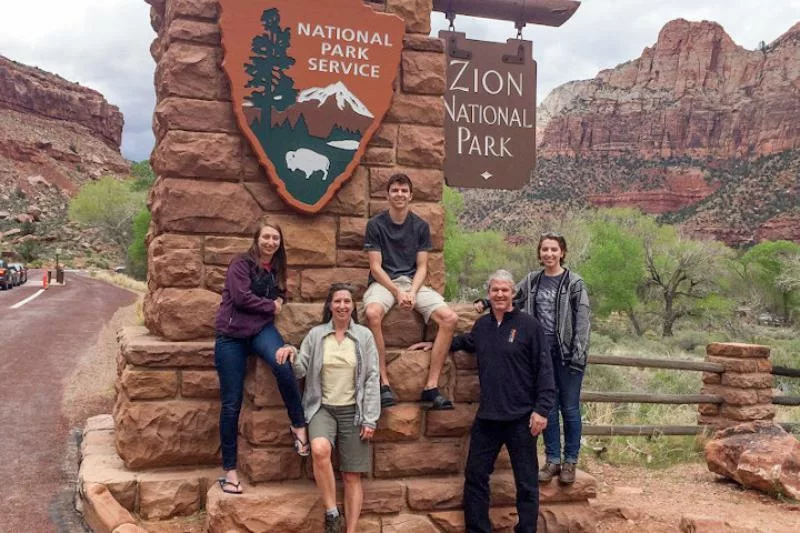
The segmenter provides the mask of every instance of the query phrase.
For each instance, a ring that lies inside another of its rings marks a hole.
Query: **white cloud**
[[[4,0],[0,20],[0,54],[25,64],[34,65],[100,91],[111,103],[120,107],[126,120],[122,149],[125,156],[136,161],[147,158],[152,147],[151,118],[154,105],[153,73],[155,65],[149,54],[149,46],[155,36],[150,26],[149,5],[140,0]],[[769,43],[800,19],[800,0],[774,0],[766,4],[744,0],[584,0],[575,15],[560,28],[526,26],[523,37],[534,41],[534,54],[539,66],[538,94],[541,101],[553,87],[568,81],[594,77],[599,71],[638,57],[644,48],[655,43],[659,30],[672,19],[712,20],[721,24],[737,44],[754,50],[762,40]],[[456,28],[474,39],[502,41],[517,35],[513,23],[482,20],[468,17],[456,17]],[[444,15],[434,14],[434,35],[448,26]]]

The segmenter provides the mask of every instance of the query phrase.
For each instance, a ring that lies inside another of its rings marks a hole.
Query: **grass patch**
[[[100,280],[137,293],[144,294],[147,290],[147,285],[145,282],[137,280],[124,274],[105,270],[90,270],[89,273],[90,277]]]
[[[797,329],[768,327],[753,325],[738,327],[735,332],[728,330],[712,331],[689,329],[678,331],[671,339],[647,335],[639,337],[624,333],[606,322],[592,332],[591,354],[703,361],[705,354],[705,346],[711,342],[743,342],[770,346],[773,364],[800,369],[800,333]],[[703,446],[710,436],[669,436],[657,435],[652,437],[625,436],[607,437],[588,436],[583,439],[581,455],[618,465],[637,465],[655,468],[665,468],[676,464],[703,460]],[[654,369],[591,364],[587,369],[583,384],[583,391],[677,394],[698,394],[702,387],[701,372]],[[582,403],[582,418],[585,425],[695,425],[697,421],[697,406],[693,404],[681,405],[605,403]],[[776,394],[800,395],[800,378],[776,378]],[[776,422],[800,422],[800,407],[777,406]]]

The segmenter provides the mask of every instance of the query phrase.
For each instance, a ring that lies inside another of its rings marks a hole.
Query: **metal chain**
[[[453,0],[450,0],[445,14],[447,19],[449,22],[449,26],[448,31],[455,31],[455,27],[454,22],[456,16],[456,12],[453,8]]]
[[[517,34],[516,38],[521,40],[523,37],[522,31],[526,24],[525,18],[526,8],[526,0],[522,0],[521,9],[520,16],[519,14],[519,19],[515,22],[515,26],[517,30]]]

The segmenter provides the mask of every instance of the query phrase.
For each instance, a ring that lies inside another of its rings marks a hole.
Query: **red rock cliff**
[[[85,126],[92,134],[118,150],[121,143],[123,116],[117,107],[109,104],[99,92],[65,80],[56,75],[12,61],[0,55],[0,107],[51,119],[56,119]]]
[[[712,22],[689,22],[678,18],[661,29],[656,45],[644,50],[640,58],[601,72],[595,79],[568,83],[555,89],[539,107],[540,153],[542,157],[557,155],[592,155],[632,153],[651,158],[682,156],[726,158],[754,156],[800,148],[800,22],[762,50],[750,51],[736,45],[719,24]]]

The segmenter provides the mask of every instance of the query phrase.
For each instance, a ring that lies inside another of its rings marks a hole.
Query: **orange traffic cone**
[[[48,287],[48,272],[46,271],[43,272],[43,276],[42,283],[43,289],[47,289]]]

